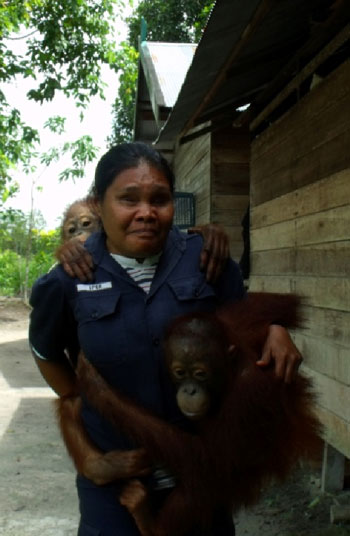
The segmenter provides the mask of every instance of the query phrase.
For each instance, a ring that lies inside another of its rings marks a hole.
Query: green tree
[[[119,53],[119,58],[118,65],[120,65],[119,86],[118,95],[113,106],[113,118],[112,133],[108,140],[111,145],[114,144],[132,140],[132,135],[135,107],[135,99],[138,70],[138,60],[139,54],[135,48],[124,42],[121,45],[121,50]]]
[[[22,210],[12,209],[2,210],[0,214],[0,251],[10,250],[21,256],[25,253],[26,246],[27,224],[28,219],[26,215]],[[39,229],[42,228],[43,221],[41,214],[35,214],[35,220]]]
[[[133,135],[133,126],[137,78],[138,44],[142,16],[147,22],[147,40],[151,41],[174,42],[195,42],[199,40],[213,4],[213,0],[154,0],[142,0],[127,20],[128,28],[128,42],[124,43],[122,52],[124,59],[124,64],[119,57],[118,65],[120,70],[120,84],[117,98],[113,107],[113,118],[112,133],[109,139],[110,144],[131,140]]]
[[[76,141],[57,144],[44,153],[33,151],[31,160],[23,164],[23,173],[30,175],[31,187],[30,212],[26,214],[19,210],[10,209],[1,211],[0,222],[0,248],[3,264],[1,271],[2,275],[0,279],[6,284],[4,288],[11,289],[13,294],[19,294],[27,303],[29,290],[34,280],[54,263],[53,252],[56,248],[42,230],[45,225],[42,215],[35,210],[34,195],[36,189],[40,189],[37,184],[40,177],[52,163],[57,161],[65,154],[70,153],[72,165],[60,173],[59,180],[75,179],[83,176],[85,164],[95,159],[97,149],[93,144],[90,136],[83,136]],[[65,119],[59,116],[55,116],[48,119],[43,126],[59,136],[65,133]],[[49,237],[56,241],[59,234]],[[15,269],[10,269],[12,258]],[[12,281],[10,285],[6,276]],[[6,274],[5,270],[10,270],[10,273]]]
[[[1,212],[0,217],[0,295],[20,296],[27,302],[29,290],[37,278],[47,272],[55,262],[54,253],[60,241],[60,230],[48,231],[43,230],[45,223],[41,213],[36,211],[32,214],[26,214],[20,210],[9,209]],[[27,253],[30,246],[30,254]]]
[[[116,68],[116,46],[113,36],[115,6],[124,7],[123,0],[35,0],[2,0],[0,8],[0,80],[2,87],[0,94],[0,201],[13,194],[16,189],[12,179],[12,171],[19,164],[29,165],[34,144],[39,141],[38,132],[29,125],[24,124],[19,111],[8,104],[6,93],[17,76],[33,80],[33,86],[27,94],[27,99],[41,102],[53,100],[57,91],[63,92],[66,96],[74,98],[77,105],[84,109],[92,95],[103,95],[104,85],[100,76],[102,64],[108,64]],[[21,39],[26,41],[26,53],[15,53],[12,44]]]
[[[206,22],[210,9],[213,4],[213,0],[168,0],[165,2],[162,0],[142,0],[131,15],[127,20],[129,30],[128,35],[128,40],[130,45],[137,49],[140,32],[141,18],[143,17],[147,23],[147,39],[150,41],[173,42],[196,42],[200,39],[201,32]]]
[[[23,240],[18,240],[18,244],[24,243],[24,247],[19,253],[21,257],[19,261],[20,267],[19,276],[21,295],[26,303],[28,300],[28,293],[33,281],[33,272],[37,277],[43,272],[37,273],[42,266],[48,268],[47,263],[51,260],[52,265],[52,256],[53,248],[50,252],[38,250],[38,232],[42,227],[37,211],[35,210],[34,195],[36,189],[41,189],[37,186],[37,182],[42,174],[52,163],[57,161],[64,155],[68,153],[71,155],[72,166],[62,171],[59,176],[60,181],[71,178],[75,179],[83,176],[85,164],[95,159],[97,149],[93,144],[90,136],[84,136],[73,142],[64,142],[63,144],[52,147],[46,152],[41,154],[37,153],[32,153],[40,162],[41,168],[40,173],[35,165],[24,166],[24,171],[31,175],[31,201],[29,214],[23,217],[20,213],[12,212],[13,222],[18,224],[21,219]],[[59,116],[55,116],[48,119],[44,127],[59,135],[65,134],[65,119]]]
[[[54,162],[57,162],[64,155],[69,154],[71,158],[72,166],[62,171],[59,175],[59,181],[79,178],[83,177],[86,164],[93,161],[96,157],[98,148],[94,146],[91,136],[87,135],[83,135],[78,139],[72,142],[65,142],[60,145],[56,145],[44,153],[40,154],[36,152],[31,155],[40,159],[40,163],[44,166],[44,170]],[[48,128],[52,132],[61,135],[65,133],[65,118],[59,116],[55,116],[48,119],[44,125],[44,128]],[[29,168],[31,173],[37,169],[34,165]]]

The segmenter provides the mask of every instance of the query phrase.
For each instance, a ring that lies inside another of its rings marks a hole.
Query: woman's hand
[[[208,282],[215,282],[222,272],[226,262],[230,255],[229,248],[229,242],[227,234],[223,228],[216,224],[208,224],[204,225],[199,225],[188,229],[188,233],[199,233],[203,238],[204,242],[200,260],[200,268],[202,271],[206,271],[206,278]]]
[[[268,335],[264,345],[261,359],[257,361],[257,365],[262,367],[267,366],[274,362],[276,376],[287,383],[291,383],[295,377],[302,361],[302,357],[299,351],[294,344],[288,332],[284,327],[277,325],[271,325],[269,329]]]
[[[93,272],[94,264],[90,253],[87,251],[79,237],[75,237],[61,245],[56,252],[56,256],[58,260],[62,265],[67,274],[73,277],[77,277],[82,282],[93,281],[94,277]]]

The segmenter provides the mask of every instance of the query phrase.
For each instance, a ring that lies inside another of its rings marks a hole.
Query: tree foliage
[[[0,217],[0,251],[10,250],[22,256],[25,254],[26,248],[28,228],[29,216],[25,214],[22,210],[10,208],[1,212]],[[40,212],[35,212],[33,215],[33,224],[38,231],[42,230],[45,226],[45,222]]]
[[[66,142],[61,145],[63,146],[57,146],[51,147],[47,152],[40,154],[40,163],[47,167],[51,165],[51,163],[59,161],[60,157],[68,153],[70,154],[72,162],[72,166],[65,169],[59,174],[59,181],[66,180],[70,178],[74,179],[83,177],[85,172],[85,167],[88,162],[92,162],[95,158],[97,154],[97,149],[93,144],[92,136],[85,135],[72,142]]]
[[[59,0],[12,0],[5,1],[1,11],[0,22],[0,48],[2,60],[0,79],[5,82],[11,81],[14,75],[18,74],[35,79],[40,72],[39,82],[28,94],[28,98],[37,101],[52,100],[57,90],[61,90],[68,96],[73,96],[83,106],[88,102],[90,95],[102,94],[103,86],[100,77],[101,63],[115,64],[115,45],[108,40],[114,19],[113,14],[114,0]],[[18,39],[27,38],[27,56],[15,55],[7,46],[6,39]]]
[[[32,214],[25,214],[22,210],[9,209],[0,213],[0,295],[27,297],[30,289],[36,279],[41,275],[45,274],[55,262],[54,253],[60,241],[60,230],[46,231],[42,230],[45,223],[39,211]]]
[[[67,141],[60,144],[58,139],[55,145],[49,148],[46,152],[40,153],[32,149],[31,154],[32,159],[36,158],[45,168],[49,167],[53,162],[58,162],[64,155],[69,154],[72,163],[71,167],[65,169],[60,173],[58,177],[60,181],[79,178],[83,177],[86,164],[93,161],[96,157],[98,148],[94,146],[92,137],[88,135],[84,135],[72,142]],[[60,136],[65,134],[65,118],[60,116],[51,116],[45,123],[43,127]],[[23,166],[24,172],[28,174],[38,172],[37,165],[28,160]],[[36,182],[35,178],[31,178],[33,182]],[[31,165],[28,165],[29,161]]]
[[[18,110],[8,104],[6,93],[11,90],[11,83],[19,76],[33,81],[32,87],[27,94],[27,98],[41,103],[52,100],[58,91],[62,92],[68,97],[73,97],[79,107],[85,108],[91,95],[103,95],[104,85],[100,76],[102,64],[107,63],[117,69],[115,43],[111,38],[114,21],[114,4],[123,5],[122,0],[37,0],[5,0],[1,2],[0,17],[0,82],[2,86],[0,93],[0,195],[3,199],[12,194],[15,188],[11,179],[11,171],[20,163],[26,164],[30,160],[34,145],[39,139],[38,132],[29,125],[25,125]],[[15,45],[18,40],[26,41],[25,53],[15,53]]]
[[[137,49],[140,32],[140,28],[141,18],[143,17],[147,24],[147,40],[151,41],[172,42],[198,42],[202,30],[207,19],[208,9],[213,3],[213,1],[205,0],[167,0],[167,2],[160,0],[142,0],[132,14],[127,20],[129,30],[128,35],[129,44]]]
[[[31,159],[23,163],[23,172],[30,174],[31,188],[31,207],[29,213],[25,214],[20,210],[11,209],[3,210],[0,214],[0,282],[1,292],[10,295],[20,295],[24,301],[28,301],[30,289],[35,279],[46,272],[54,262],[53,253],[57,247],[60,234],[58,231],[44,232],[45,220],[34,208],[34,191],[40,188],[37,183],[43,171],[66,154],[70,154],[72,165],[60,173],[59,180],[83,177],[85,164],[95,159],[97,150],[90,136],[85,135],[74,141],[55,145],[45,152],[39,153],[33,150],[31,152]],[[56,116],[48,118],[44,126],[52,132],[61,135],[65,133],[65,118]]]
[[[147,24],[147,40],[151,41],[172,42],[195,42],[199,40],[213,4],[213,0],[154,0],[142,0],[127,20],[128,28],[128,42],[123,46],[124,64],[118,62],[120,70],[120,84],[117,98],[114,104],[112,133],[109,140],[110,144],[132,140],[137,77],[138,43],[142,16]]]
[[[118,95],[113,106],[113,119],[112,134],[109,138],[109,143],[114,144],[132,140],[132,132],[135,108],[135,99],[138,70],[138,60],[139,54],[135,48],[124,42],[121,45],[121,49],[118,56],[118,65],[120,65],[119,86]]]

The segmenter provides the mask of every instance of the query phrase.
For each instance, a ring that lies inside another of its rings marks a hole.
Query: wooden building
[[[320,397],[319,411],[326,428],[329,442],[350,458],[350,221],[350,156],[348,143],[350,139],[350,62],[347,60],[326,77],[276,122],[252,142],[251,159],[251,250],[252,261],[251,289],[277,290],[283,292],[296,292],[306,297],[307,329],[297,334],[296,341],[306,359],[306,365],[314,378]]]
[[[250,148],[248,131],[235,130],[222,128],[216,132],[205,134],[186,144],[180,145],[175,153],[173,162],[176,179],[176,188],[181,191],[190,192],[195,195],[196,209],[196,223],[216,222],[224,226],[229,236],[231,256],[238,261],[243,253],[242,230],[242,220],[249,204],[249,154]]]
[[[340,466],[344,468],[344,456],[350,458],[350,126],[350,2],[346,0],[236,0],[217,0],[177,99],[157,136],[156,143],[171,143],[178,189],[195,193],[197,222],[218,222],[224,224],[230,234],[233,257],[237,260],[242,252],[241,219],[250,203],[251,271],[249,281],[250,290],[296,292],[305,297],[306,328],[294,334],[304,357],[304,368],[314,379],[319,396],[318,412],[325,427],[325,439],[339,454]]]

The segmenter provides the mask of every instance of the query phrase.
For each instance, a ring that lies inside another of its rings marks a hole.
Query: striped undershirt
[[[151,285],[157,266],[161,253],[158,254],[152,257],[146,258],[144,260],[140,261],[136,259],[123,256],[111,253],[111,255],[126,271],[143,290],[148,294],[150,289]]]

